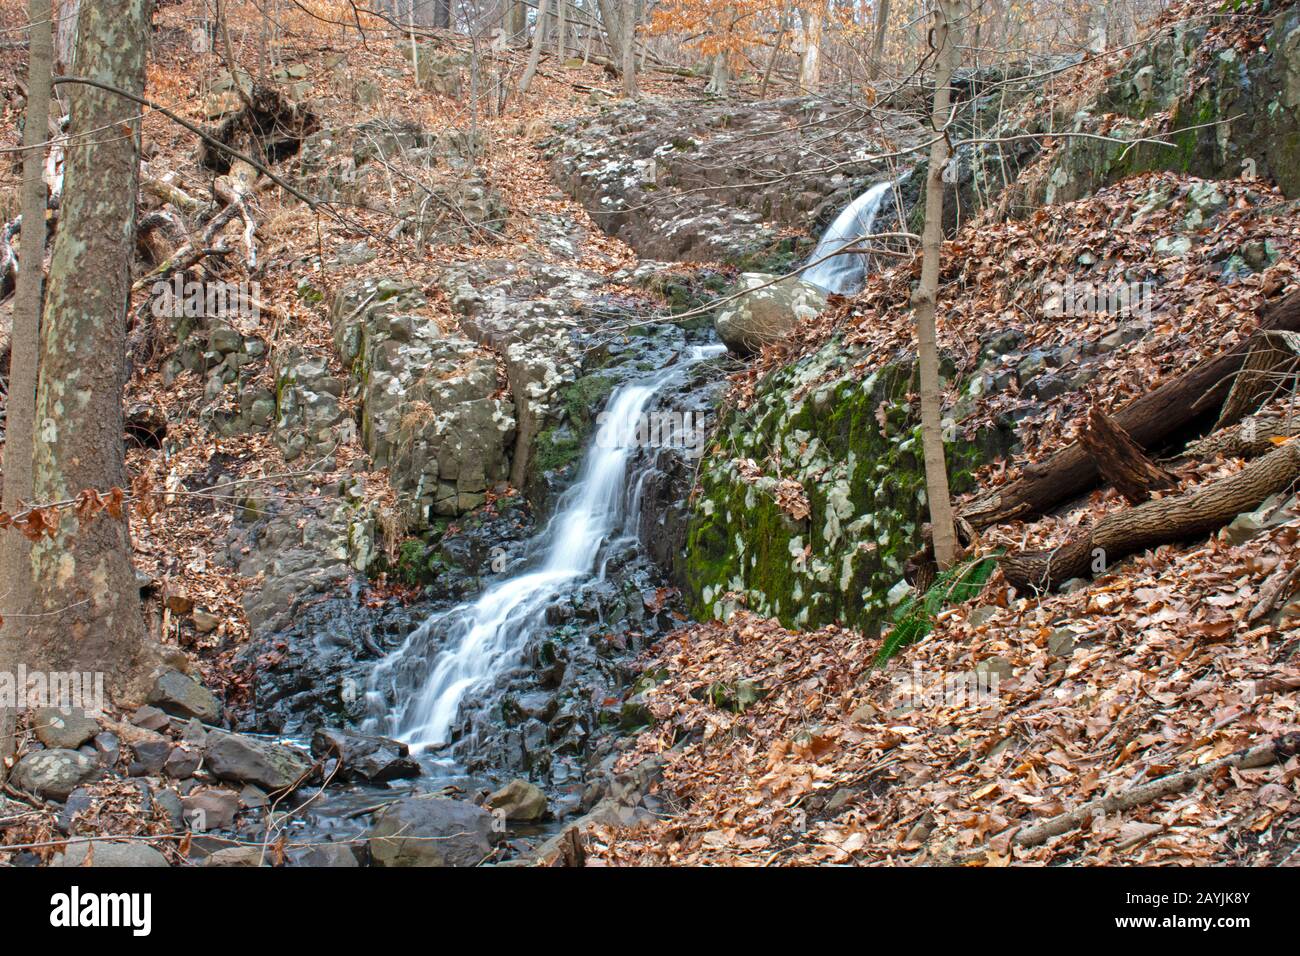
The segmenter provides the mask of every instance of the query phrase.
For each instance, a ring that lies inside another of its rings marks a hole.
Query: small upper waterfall
[[[635,534],[640,498],[638,476],[628,476],[628,464],[638,446],[643,414],[654,395],[679,380],[688,366],[725,350],[721,345],[689,348],[677,363],[645,379],[623,385],[612,394],[574,484],[562,495],[555,514],[528,547],[523,569],[487,588],[477,599],[432,615],[376,667],[369,684],[368,705],[378,728],[414,745],[434,746],[446,743],[465,694],[516,662],[529,638],[545,621],[545,609],[564,593],[601,574],[599,557],[612,536]]]
[[[858,291],[862,287],[868,266],[868,256],[862,253],[833,254],[852,245],[872,232],[875,218],[894,185],[890,180],[873,186],[843,209],[824,233],[808,261],[815,264],[802,273],[801,278],[831,293],[846,294]]]

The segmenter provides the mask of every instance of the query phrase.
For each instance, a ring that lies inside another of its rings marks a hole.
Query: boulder
[[[540,820],[547,813],[547,796],[538,786],[521,779],[514,779],[503,788],[492,794],[487,801],[487,805],[494,810],[501,812],[507,820],[529,822]]]
[[[288,855],[292,865],[297,866],[327,868],[355,868],[360,866],[356,855],[348,845],[329,843],[290,851]]]
[[[219,778],[242,783],[252,783],[267,791],[280,791],[294,787],[312,766],[308,756],[296,748],[229,732],[213,731],[207,735],[204,753],[208,769]]]
[[[236,815],[240,808],[240,800],[238,794],[228,790],[206,789],[181,798],[182,816],[192,830],[203,831],[228,828],[234,823]]]
[[[87,840],[70,841],[64,853],[55,857],[51,865],[55,867],[166,867],[170,865],[162,853],[147,844],[139,843],[91,842]]]
[[[221,849],[214,852],[205,858],[202,865],[206,867],[258,867],[270,865],[262,848],[255,846],[235,846]]]
[[[147,697],[147,703],[154,705],[171,714],[195,718],[206,723],[216,723],[221,718],[222,706],[212,693],[189,677],[175,670],[167,670],[158,676]]]
[[[409,756],[409,749],[406,744],[384,737],[355,734],[340,730],[326,728],[316,731],[311,742],[312,754],[320,758],[336,757],[341,762],[341,770],[345,775],[357,776],[375,783],[418,776],[421,772],[419,764]]]
[[[11,775],[11,782],[19,788],[42,797],[63,801],[81,784],[92,778],[100,769],[97,761],[77,751],[57,748],[32,752],[23,757],[14,768]]]
[[[740,290],[748,290],[745,295],[726,303],[715,315],[714,324],[719,336],[732,352],[742,356],[756,354],[762,347],[784,340],[802,320],[815,318],[826,306],[825,293],[815,286],[797,278],[780,279],[763,273],[743,273],[740,278]]]
[[[378,813],[368,834],[374,865],[388,867],[476,866],[492,852],[494,819],[490,813],[469,803],[431,795],[419,795],[400,800]]]
[[[95,737],[101,731],[98,722],[79,711],[67,711],[57,708],[44,708],[37,711],[34,716],[34,724],[36,735],[46,747],[74,750]]]

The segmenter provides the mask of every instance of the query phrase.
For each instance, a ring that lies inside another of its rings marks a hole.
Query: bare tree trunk
[[[879,79],[883,66],[883,54],[888,20],[890,9],[890,0],[877,0],[875,29],[868,69],[868,78],[872,80]]]
[[[519,82],[519,89],[521,93],[526,93],[529,88],[538,68],[542,47],[545,39],[546,27],[546,18],[549,0],[540,0],[529,59],[524,72]]]
[[[56,15],[58,20],[55,35],[55,48],[57,73],[74,73],[75,54],[80,6],[80,0],[58,0]]]
[[[568,34],[567,11],[568,0],[557,0],[556,16],[557,20],[556,54],[561,66],[563,66],[568,57]]]
[[[125,370],[124,359],[139,159],[139,110],[128,99],[98,88],[73,87],[70,131],[75,145],[68,147],[61,221],[53,249],[43,325],[36,409],[34,497],[39,503],[67,500],[83,490],[125,486],[122,396]],[[83,523],[65,509],[52,536],[33,545],[30,564],[34,587],[28,649],[46,670],[102,672],[109,691],[120,699],[144,663],[144,627],[132,566],[128,523],[105,514]],[[144,88],[150,0],[98,0],[81,10],[76,61],[81,72],[138,96]]]
[[[632,98],[637,95],[635,48],[635,38],[639,12],[639,0],[622,0],[621,45],[622,92],[625,97]]]
[[[800,63],[799,84],[802,91],[811,92],[816,91],[819,81],[821,44],[825,12],[825,3],[799,11],[803,22],[804,48]]]
[[[789,22],[789,10],[783,5],[780,11],[778,32],[766,65],[761,82],[758,96],[760,100],[766,98],[773,69],[781,50],[782,43],[788,30]]]
[[[7,402],[3,494],[0,510],[15,514],[32,497],[34,424],[46,233],[47,190],[44,175],[45,151],[40,145],[47,140],[53,63],[52,0],[29,0],[29,54],[21,194],[22,222],[20,267],[14,301]],[[0,673],[16,674],[19,655],[26,642],[21,616],[30,602],[29,541],[16,531],[0,531]],[[15,709],[0,710],[0,783],[6,775],[5,759],[13,754]]]
[[[945,132],[949,120],[950,80],[957,58],[956,23],[961,13],[959,0],[935,0],[933,42],[937,51],[932,125],[937,134],[931,146],[926,185],[925,217],[922,238],[922,268],[920,281],[914,297],[921,393],[922,435],[928,501],[936,562],[940,571],[949,568],[956,558],[956,541],[951,499],[948,485],[941,419],[941,389],[936,330],[936,305],[940,267],[944,189],[942,177],[949,158],[949,147]]]

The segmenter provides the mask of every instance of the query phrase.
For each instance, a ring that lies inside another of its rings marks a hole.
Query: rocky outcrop
[[[778,273],[808,247],[783,237],[782,230],[813,231],[829,222],[868,183],[886,172],[867,161],[872,154],[889,151],[884,144],[915,141],[917,126],[899,114],[886,129],[852,104],[814,97],[752,103],[648,99],[611,106],[596,116],[570,121],[545,145],[557,177],[605,231],[628,242],[642,257],[673,261],[721,261]]]
[[[408,527],[417,530],[428,527],[435,516],[459,515],[484,503],[486,491],[509,477],[509,459],[514,443],[515,421],[513,402],[501,396],[494,357],[470,340],[441,328],[417,287],[397,280],[362,280],[344,287],[333,305],[332,316],[336,346],[345,365],[350,368],[358,395],[362,441],[375,466],[389,468],[389,477]]]
[[[918,408],[907,399],[916,390],[914,362],[906,358],[881,367],[865,378],[836,370],[852,364],[843,347],[834,341],[812,355],[767,377],[753,405],[724,419],[715,438],[729,453],[707,456],[701,463],[698,495],[690,522],[684,581],[697,614],[723,619],[740,605],[798,628],[839,622],[871,631],[909,588],[903,577],[904,563],[918,548],[926,503]],[[953,493],[969,488],[971,468],[1011,442],[1007,434],[994,431],[974,441],[956,441],[947,447]],[[763,464],[776,454],[781,458],[780,472]]]

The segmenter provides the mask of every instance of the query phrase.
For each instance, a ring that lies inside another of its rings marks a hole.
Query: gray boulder
[[[39,796],[63,801],[81,784],[93,777],[100,769],[97,761],[77,751],[65,749],[46,749],[27,754],[14,767],[11,778],[15,786]]]
[[[208,769],[221,779],[254,784],[267,791],[281,791],[295,786],[311,766],[311,759],[300,750],[288,746],[222,731],[212,731],[207,736],[204,753]]]
[[[763,347],[783,340],[793,331],[800,321],[816,317],[826,306],[826,295],[817,287],[800,279],[790,278],[773,281],[776,277],[763,273],[743,273],[740,278],[740,290],[750,290],[744,295],[728,302],[715,314],[714,325],[719,336],[732,352],[742,356],[754,355]]]
[[[39,740],[48,747],[75,750],[96,736],[100,731],[99,723],[79,711],[67,711],[57,708],[45,708],[37,711],[34,717],[35,732]]]
[[[163,854],[151,846],[140,843],[91,842],[86,840],[74,840],[69,843],[65,852],[55,858],[51,865],[55,867],[166,867],[170,866]]]
[[[501,812],[507,820],[531,822],[541,819],[547,811],[547,799],[545,793],[537,786],[521,779],[514,779],[487,799],[487,805],[493,809]]]
[[[385,867],[417,867],[476,866],[492,852],[494,819],[490,813],[469,803],[430,795],[421,795],[403,799],[391,805],[376,815],[374,824],[368,834],[374,864]]]
[[[311,742],[312,753],[319,758],[336,757],[340,762],[344,775],[354,775],[375,782],[418,776],[422,772],[419,764],[409,756],[409,747],[405,744],[385,737],[356,734],[340,730],[326,728],[316,731]]]
[[[220,719],[222,710],[221,704],[213,694],[189,677],[175,670],[167,670],[158,676],[148,695],[147,702],[175,715],[195,718],[206,723],[215,723]]]

